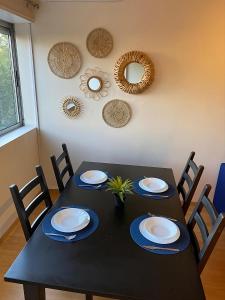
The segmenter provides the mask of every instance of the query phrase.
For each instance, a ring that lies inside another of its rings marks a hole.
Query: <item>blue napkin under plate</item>
[[[176,254],[182,251],[183,251],[189,246],[190,242],[190,238],[189,233],[185,225],[178,221],[174,222],[179,228],[180,230],[180,236],[178,240],[172,243],[168,244],[160,244],[152,242],[145,238],[141,233],[139,229],[139,227],[140,223],[146,218],[150,218],[148,214],[141,216],[137,218],[131,223],[130,230],[130,234],[134,242],[138,245],[145,250],[156,254],[160,254],[162,255],[164,254],[169,255]],[[146,246],[157,246],[161,248],[168,248],[179,249],[179,251],[163,250],[154,250],[143,247]]]
[[[50,211],[50,212],[44,219],[42,223],[42,229],[45,235],[49,238],[58,241],[68,243],[78,241],[86,238],[95,232],[99,224],[99,219],[96,213],[92,210],[85,207],[83,207],[76,205],[71,205],[61,208],[56,208]],[[51,220],[55,213],[66,208],[78,208],[86,210],[90,216],[90,222],[87,227],[81,230],[76,232],[66,233],[58,231],[52,227],[51,222]],[[52,235],[47,235],[46,233],[62,234],[63,235],[67,236],[76,235],[72,240],[68,240],[62,236]]]
[[[99,190],[106,189],[106,184],[109,178],[111,178],[111,176],[107,173],[109,172],[105,172],[105,173],[108,177],[108,178],[105,182],[98,184],[90,184],[83,182],[80,178],[81,174],[75,175],[73,178],[74,181],[76,186],[82,189],[89,190]]]
[[[141,178],[133,181],[133,188],[134,192],[144,197],[147,197],[151,199],[160,200],[167,199],[171,197],[176,194],[176,190],[172,185],[167,183],[168,185],[168,190],[164,192],[160,193],[153,193],[143,190],[139,185],[139,181],[145,178],[143,177]]]

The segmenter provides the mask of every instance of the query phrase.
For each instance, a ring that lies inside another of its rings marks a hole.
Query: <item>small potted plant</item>
[[[107,183],[107,191],[111,191],[114,194],[116,207],[121,208],[125,207],[124,206],[124,205],[126,194],[133,194],[132,189],[132,181],[128,179],[127,179],[123,181],[121,177],[119,176],[117,176],[117,177],[109,179],[109,180]]]

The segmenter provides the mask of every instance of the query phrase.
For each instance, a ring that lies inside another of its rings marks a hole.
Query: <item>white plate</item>
[[[101,171],[97,170],[91,170],[84,172],[80,177],[81,181],[88,184],[99,184],[105,182],[108,178],[107,174]]]
[[[145,178],[139,181],[139,186],[144,190],[148,192],[156,193],[160,193],[164,192],[168,190],[168,184],[164,181],[158,178],[148,177],[150,178]]]
[[[59,211],[53,216],[51,220],[51,224],[53,228],[57,230],[65,233],[74,232],[78,231],[84,228],[88,225],[90,221],[90,217],[88,213],[85,210],[76,208],[67,208]]]
[[[147,239],[155,243],[162,244],[169,244],[175,242],[180,236],[180,231],[178,226],[173,222],[163,217],[150,217],[145,219],[140,223],[139,228],[140,231],[143,236]]]

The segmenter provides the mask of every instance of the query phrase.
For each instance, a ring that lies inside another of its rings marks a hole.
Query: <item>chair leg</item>
[[[93,295],[89,294],[86,294],[86,299],[84,300],[93,300]]]

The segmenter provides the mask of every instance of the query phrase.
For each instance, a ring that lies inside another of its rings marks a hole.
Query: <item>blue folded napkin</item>
[[[169,198],[176,194],[176,188],[175,188],[170,184],[166,183],[168,184],[168,190],[164,192],[160,193],[153,193],[143,190],[139,185],[139,181],[145,178],[143,177],[133,181],[133,188],[134,192],[144,197],[149,197],[149,198],[158,200],[165,199]]]
[[[160,244],[152,242],[145,238],[141,233],[139,229],[140,222],[141,223],[145,218],[149,218],[148,214],[141,216],[137,218],[131,223],[130,230],[130,234],[134,242],[138,245],[145,250],[153,253],[162,255],[165,254],[169,255],[176,254],[182,251],[183,251],[189,246],[190,242],[190,237],[186,225],[185,225],[178,221],[174,222],[179,228],[180,230],[180,236],[178,240],[173,243],[169,244]],[[157,246],[161,248],[168,248],[179,249],[179,251],[161,250],[153,250],[143,247],[146,246]]]
[[[99,224],[99,219],[96,213],[92,210],[81,206],[75,205],[70,205],[66,207],[67,208],[76,208],[85,209],[88,213],[90,216],[90,222],[87,227],[77,232],[65,233],[58,231],[52,227],[51,222],[52,217],[59,211],[66,208],[65,207],[61,208],[53,208],[50,212],[44,219],[42,223],[42,229],[44,233],[49,238],[58,241],[68,243],[78,241],[86,238],[95,232]],[[76,235],[72,240],[68,240],[62,236],[48,235],[46,234],[48,233],[61,234],[67,236]]]

